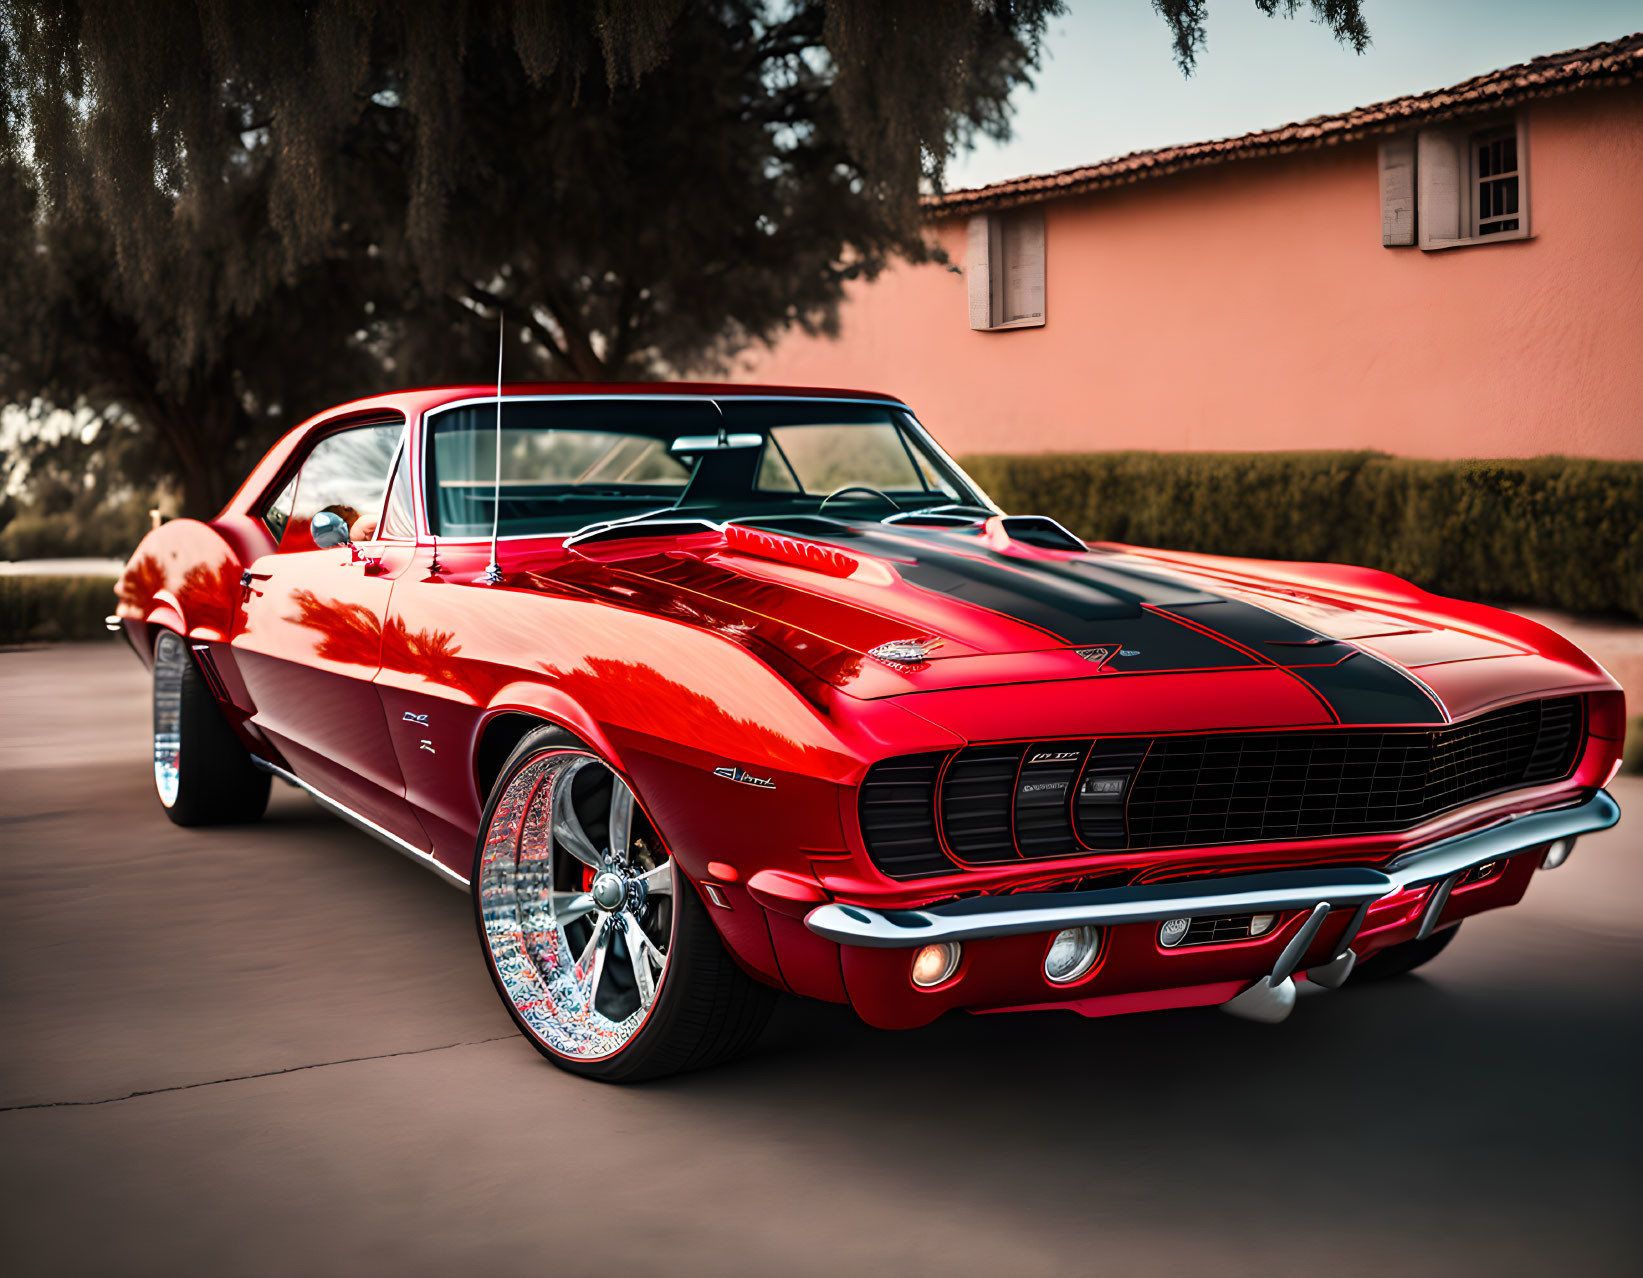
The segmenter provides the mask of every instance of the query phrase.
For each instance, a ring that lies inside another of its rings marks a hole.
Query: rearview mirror
[[[322,511],[313,516],[310,522],[310,532],[315,545],[322,550],[338,546],[351,544],[349,525],[341,516],[331,511]]]
[[[763,442],[763,435],[756,433],[745,433],[727,434],[713,435],[679,436],[672,442],[669,451],[673,454],[691,454],[728,449],[759,448]]]

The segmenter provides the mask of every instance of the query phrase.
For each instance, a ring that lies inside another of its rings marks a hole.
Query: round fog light
[[[1565,862],[1573,849],[1575,840],[1571,838],[1565,838],[1556,841],[1549,845],[1540,866],[1541,869],[1549,870],[1557,868]]]
[[[957,969],[962,950],[961,944],[955,942],[926,945],[917,950],[912,961],[911,978],[914,984],[922,988],[930,988],[941,984],[950,978]]]
[[[1100,929],[1093,926],[1081,926],[1062,930],[1055,935],[1048,949],[1044,964],[1045,975],[1053,984],[1069,984],[1088,972],[1099,953],[1101,937]]]
[[[1178,946],[1185,937],[1190,926],[1190,919],[1183,917],[1179,917],[1166,920],[1160,925],[1158,934],[1160,944],[1166,948]]]

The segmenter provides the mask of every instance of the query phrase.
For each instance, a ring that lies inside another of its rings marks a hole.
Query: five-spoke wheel
[[[706,1064],[756,1036],[768,1011],[770,991],[750,981],[728,959],[692,888],[677,877],[662,840],[622,777],[578,742],[555,729],[540,729],[517,748],[494,789],[480,840],[474,890],[481,935],[499,991],[521,1029],[546,1055],[569,1068],[607,1078],[636,1078]],[[682,1009],[703,997],[702,981],[725,987],[760,1014],[706,1027]],[[691,987],[673,995],[669,987],[681,980]]]

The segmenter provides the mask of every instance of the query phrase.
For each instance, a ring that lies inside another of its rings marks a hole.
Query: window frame
[[[268,483],[252,510],[253,516],[269,534],[274,544],[272,553],[294,553],[281,551],[283,529],[289,527],[289,510],[280,535],[275,536],[267,521],[267,511],[299,477],[301,471],[317,447],[326,440],[353,429],[368,427],[399,426],[400,435],[383,482],[379,501],[384,507],[401,451],[411,447],[411,421],[402,411],[377,409],[325,423],[304,440],[300,451],[294,454]],[[416,514],[417,492],[413,481],[413,520]],[[417,523],[417,539],[420,540],[422,524]],[[379,538],[374,537],[363,544],[374,544]],[[382,507],[379,507],[379,528]]]
[[[499,403],[495,393],[444,402],[421,411],[415,422],[413,478],[418,544],[490,545],[491,536],[460,537],[430,532],[424,488],[427,480],[428,452],[433,433],[431,422],[439,413],[460,408]],[[845,395],[811,396],[756,394],[718,397],[767,403],[826,404],[860,404],[893,408],[902,413],[923,446],[958,477],[989,508],[1000,514],[1004,513],[986,491],[952,457],[924,426],[906,403],[890,398]],[[715,396],[700,394],[667,394],[637,395],[630,393],[528,394],[502,395],[501,403],[546,402],[596,402],[609,400],[713,403]],[[555,532],[498,533],[497,542],[540,539],[566,536]]]
[[[1468,172],[1467,194],[1469,239],[1483,241],[1515,237],[1527,220],[1525,173],[1523,169],[1521,140],[1514,122],[1473,130],[1467,138]],[[1507,229],[1483,231],[1480,226],[1485,219],[1480,212],[1480,189],[1483,182],[1502,180],[1509,177],[1517,181],[1517,211],[1497,217],[1491,214],[1487,221],[1517,220],[1518,226]],[[1482,174],[1479,162],[1479,151],[1484,146],[1508,137],[1514,141],[1515,168],[1508,174]]]
[[[419,541],[421,525],[418,518],[418,499],[414,465],[406,471],[406,483],[410,491],[411,531],[406,535],[382,536],[382,525],[388,510],[388,498],[392,494],[401,463],[409,458],[412,451],[411,430],[407,422],[392,456],[380,504],[376,536],[370,541],[402,545],[414,545]]]

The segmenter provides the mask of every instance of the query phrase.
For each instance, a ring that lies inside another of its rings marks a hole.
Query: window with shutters
[[[1045,322],[1045,222],[1042,207],[974,215],[969,222],[966,269],[971,327],[982,331],[1042,326]]]
[[[1526,122],[1521,112],[1514,120],[1495,122],[1481,128],[1477,122],[1424,128],[1411,138],[1393,138],[1381,145],[1382,243],[1388,246],[1416,244],[1423,250],[1438,250],[1528,237],[1530,233]]]

